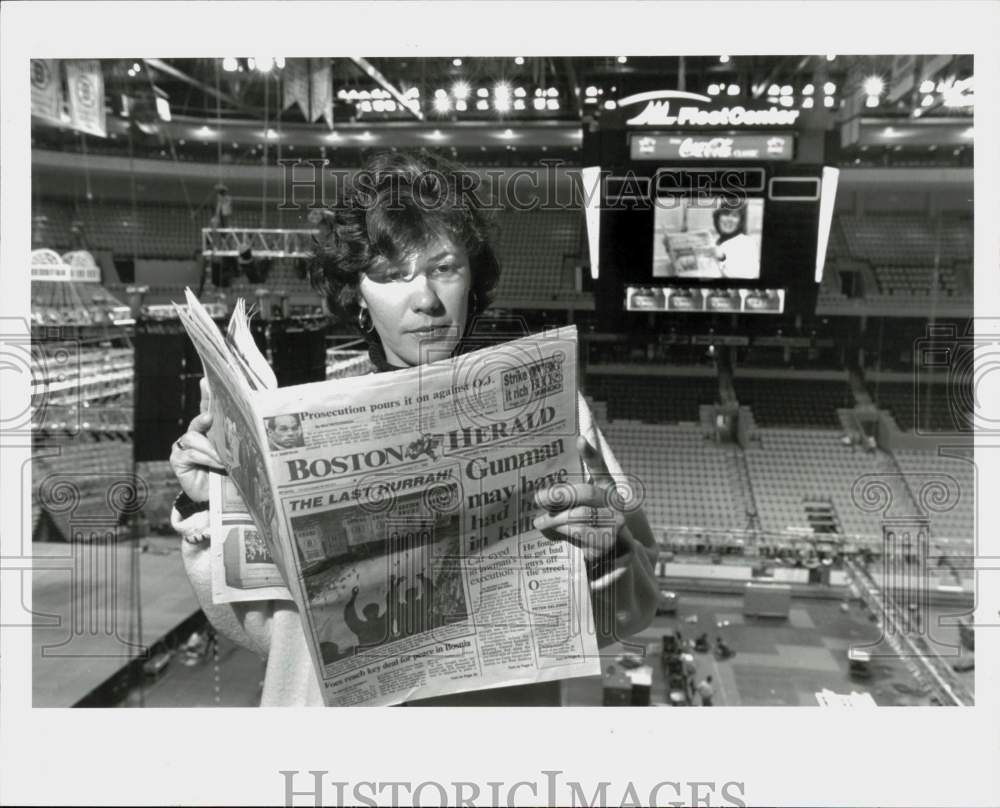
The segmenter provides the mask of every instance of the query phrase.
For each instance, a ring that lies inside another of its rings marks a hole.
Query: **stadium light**
[[[559,110],[560,106],[558,99],[554,98],[550,98],[547,102],[547,106],[548,110],[554,111]]]
[[[585,88],[585,95],[588,97],[596,97],[598,94],[597,87],[592,85]]]
[[[386,111],[385,102],[380,98],[371,103],[375,112],[382,112]]]
[[[806,96],[811,96],[814,92],[814,86],[811,82],[802,88],[802,94]]]
[[[525,102],[523,99],[519,98],[514,101],[514,109],[517,111],[524,111],[526,108]]]
[[[452,87],[452,93],[455,98],[460,101],[467,99],[470,93],[470,88],[467,82],[461,81],[456,81]]]
[[[373,140],[373,134],[367,130],[357,136],[360,140],[369,141]]]
[[[141,71],[141,66],[138,62],[134,62],[131,69],[137,73]]]
[[[490,92],[486,88],[478,88],[476,94],[478,98],[488,98]]]
[[[476,109],[480,111],[487,111],[489,108],[489,102],[485,99],[479,99],[476,104]]]
[[[432,132],[425,135],[430,139],[436,140],[440,140],[444,138],[443,133],[438,129],[436,129]]]
[[[498,97],[494,99],[494,107],[495,111],[503,113],[505,112],[509,112],[511,108],[511,99],[508,97]]]
[[[782,96],[788,96],[792,95],[793,91],[793,87],[787,84],[782,86],[780,92]]]
[[[279,136],[277,132],[273,129],[269,128],[264,132],[264,137],[268,140],[277,140]]]
[[[523,65],[525,61],[524,57],[519,56],[514,59],[516,65]]]
[[[866,107],[871,108],[877,107],[879,104],[879,97],[876,95],[868,95],[866,98]]]
[[[524,87],[520,87],[515,88],[514,93],[515,98],[518,98],[522,99],[526,97],[526,92]]]
[[[498,135],[500,138],[509,140],[515,138],[516,136],[512,129],[508,128]]]
[[[550,87],[547,92],[548,98],[557,98],[559,94],[558,89],[554,87]]]
[[[278,69],[284,69],[286,61],[284,57],[275,57],[274,61],[275,65]]]
[[[544,110],[546,103],[545,99],[541,97],[537,97],[533,99],[533,108],[536,110]]]
[[[884,82],[880,76],[872,75],[863,81],[863,87],[864,91],[869,97],[881,95],[884,89]]]
[[[833,95],[836,90],[836,85],[832,82],[829,81],[825,83],[823,88],[826,95]]]
[[[707,91],[709,96],[715,96],[719,94],[719,86],[713,83],[709,86]]]
[[[719,58],[720,63],[724,64],[729,63],[730,59],[731,58],[727,55],[720,55]]]
[[[812,97],[808,97],[803,100],[801,105],[803,109],[809,109],[813,108],[814,104],[814,100]]]
[[[509,100],[511,98],[512,90],[510,84],[506,82],[498,82],[494,87],[494,98],[499,100],[504,99]]]
[[[372,112],[372,102],[369,100],[364,100],[360,102],[360,110],[363,112]]]
[[[258,71],[262,73],[266,73],[270,72],[274,65],[274,61],[273,57],[267,56],[259,56],[255,58],[256,65],[255,66]]]
[[[616,61],[620,64],[624,64],[627,63],[627,57],[625,56],[618,56]]]
[[[457,100],[455,105],[456,111],[461,112],[465,112],[467,109],[467,104],[465,100]]]
[[[609,99],[604,102],[604,108],[607,110],[612,110],[616,109],[617,105],[614,100]]]
[[[780,97],[779,102],[782,107],[790,107],[793,105],[794,101],[792,97],[788,95],[784,95]]]
[[[933,80],[927,79],[922,82],[919,88],[919,91],[924,94],[932,93],[935,88],[935,84]]]
[[[446,95],[434,97],[434,108],[437,113],[446,113],[450,111],[451,107],[451,101]]]
[[[773,84],[769,86],[767,95],[772,96],[776,96],[780,94],[780,88],[777,84]]]
[[[826,60],[829,61],[833,61],[837,58],[837,54],[827,54],[826,56]]]
[[[461,67],[462,65],[462,59],[460,58],[454,58],[452,61],[453,66],[457,67]]]
[[[824,99],[824,105],[826,108],[830,108],[834,107],[835,101],[833,97],[828,95]]]
[[[740,91],[740,85],[732,84],[728,86],[727,93],[730,96],[735,96],[739,95]]]

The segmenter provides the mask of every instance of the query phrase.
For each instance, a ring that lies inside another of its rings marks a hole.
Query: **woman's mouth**
[[[435,326],[425,326],[418,328],[410,329],[409,333],[419,336],[439,336],[448,334],[451,329],[451,327],[447,325],[437,325]]]

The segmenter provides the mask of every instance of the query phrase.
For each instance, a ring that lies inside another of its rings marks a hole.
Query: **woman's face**
[[[381,340],[388,363],[400,366],[413,366],[450,356],[461,338],[466,322],[472,277],[468,256],[464,248],[456,244],[447,235],[430,240],[426,247],[394,263],[384,262],[362,276],[360,287],[363,308],[367,308]]]
[[[724,211],[719,215],[718,224],[721,234],[726,235],[732,235],[739,231],[741,219],[739,213],[731,211]]]

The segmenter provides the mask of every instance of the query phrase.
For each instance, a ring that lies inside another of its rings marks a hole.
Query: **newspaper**
[[[217,604],[263,600],[292,600],[291,595],[264,539],[250,515],[248,509],[231,478],[214,474],[209,477],[210,528],[213,539],[210,549],[213,602]]]
[[[210,435],[246,508],[234,544],[242,554],[262,541],[298,609],[326,705],[386,705],[464,691],[600,674],[588,585],[581,551],[569,541],[551,541],[533,528],[535,491],[579,481],[584,470],[577,452],[576,333],[572,326],[405,370],[278,389],[244,324],[231,323],[225,340],[191,294],[180,315],[202,359],[212,398],[213,423]],[[260,582],[255,599],[273,585],[262,554],[259,568],[246,561],[226,586],[250,592]],[[235,498],[218,512],[239,516]]]
[[[720,275],[719,263],[715,251],[715,244],[713,235],[709,231],[699,230],[700,231],[670,232],[664,235],[664,242],[669,260],[676,274],[681,275],[690,275],[696,273],[700,276],[713,277]]]

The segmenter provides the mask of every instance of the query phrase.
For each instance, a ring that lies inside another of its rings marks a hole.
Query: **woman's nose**
[[[443,305],[432,284],[424,273],[420,273],[412,280],[413,288],[411,300],[411,304],[414,310],[430,313],[436,313],[441,309]]]

